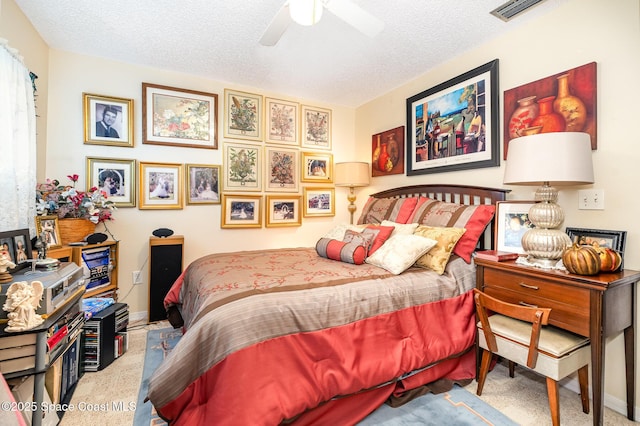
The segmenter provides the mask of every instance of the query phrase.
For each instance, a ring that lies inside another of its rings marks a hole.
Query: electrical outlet
[[[578,190],[578,208],[582,210],[604,210],[604,190],[596,189],[590,190]]]
[[[142,284],[143,283],[140,270],[136,271],[133,271],[132,274],[132,280],[134,285]]]

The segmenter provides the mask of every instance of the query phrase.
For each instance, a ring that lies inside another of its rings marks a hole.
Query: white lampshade
[[[289,7],[290,15],[293,21],[301,25],[308,26],[313,25],[320,21],[323,10],[322,0],[289,0]]]
[[[336,186],[359,187],[369,186],[370,180],[369,164],[365,162],[344,162],[342,163],[336,163],[334,170],[334,181]]]
[[[545,182],[552,184],[575,185],[593,183],[594,179],[590,135],[586,133],[574,132],[557,132],[553,133],[543,133],[515,138],[509,141],[504,180],[504,184],[524,185],[539,184]]]

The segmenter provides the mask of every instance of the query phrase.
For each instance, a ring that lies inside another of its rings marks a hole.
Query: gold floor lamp
[[[370,173],[369,164],[365,162],[344,162],[335,164],[335,177],[334,181],[336,186],[343,186],[349,188],[349,194],[347,198],[349,202],[348,209],[350,213],[350,224],[353,224],[354,213],[357,208],[355,204],[356,197],[355,192],[355,187],[365,187],[369,185],[370,181]]]

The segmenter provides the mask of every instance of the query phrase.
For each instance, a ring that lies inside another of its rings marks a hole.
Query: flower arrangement
[[[39,215],[57,215],[59,219],[66,218],[82,218],[87,219],[96,224],[108,220],[113,220],[112,211],[116,210],[115,204],[111,201],[107,201],[107,194],[95,187],[85,192],[76,189],[75,185],[78,180],[79,176],[76,174],[67,176],[73,184],[67,186],[61,185],[59,181],[54,179],[47,179],[45,183],[36,184],[36,209]]]

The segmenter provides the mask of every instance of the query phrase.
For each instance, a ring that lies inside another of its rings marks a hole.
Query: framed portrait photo
[[[263,99],[262,95],[255,94],[227,89],[225,89],[224,137],[229,138],[244,139],[258,142],[262,142],[263,138],[263,125],[262,121],[263,113]]]
[[[304,182],[327,183],[333,183],[333,155],[328,153],[316,152],[301,152],[301,181]]]
[[[142,83],[143,144],[165,145],[212,149],[218,149],[217,134],[217,120],[218,98],[217,94],[146,83]]]
[[[266,146],[265,149],[265,191],[270,192],[299,192],[299,152],[294,149],[290,149]]]
[[[406,99],[407,135],[407,176],[415,175],[499,166],[499,121],[498,58],[492,61]]]
[[[224,170],[224,190],[239,191],[262,191],[262,146],[228,143],[224,143],[224,150],[223,164]]]
[[[221,165],[216,165],[186,164],[186,192],[187,204],[220,204],[220,179]]]
[[[265,211],[266,221],[266,227],[276,227],[301,226],[301,220],[302,196],[282,196],[268,195],[266,198],[266,207]]]
[[[183,209],[183,187],[182,183],[183,169],[182,164],[143,162],[139,162],[139,186],[140,202],[139,209]]]
[[[331,216],[335,216],[335,192],[334,188],[325,188],[305,187],[303,195],[304,210],[303,213],[305,217]]]
[[[86,157],[86,168],[87,178],[86,187],[87,191],[94,187],[98,188],[107,194],[107,199],[114,202],[118,208],[125,207],[136,207],[136,160],[132,159],[114,159],[108,158]]]
[[[127,147],[134,147],[133,116],[133,99],[120,98],[86,93],[83,93],[84,137],[84,144],[105,145]]]
[[[522,236],[527,230],[536,227],[531,222],[528,216],[529,209],[535,204],[535,201],[526,201],[500,201],[496,203],[495,230],[494,240],[497,249],[495,250],[521,254],[526,254],[521,244]]]
[[[265,97],[265,99],[266,123],[266,142],[269,143],[298,146],[299,120],[299,103]]]
[[[262,196],[256,195],[226,194],[222,194],[222,202],[221,228],[262,228]]]
[[[301,144],[303,148],[322,149],[331,150],[332,146],[332,140],[331,136],[332,126],[332,111],[327,109],[303,105],[301,107]]]
[[[8,269],[9,274],[15,272],[27,266],[31,258],[32,260],[32,253],[28,229],[21,229],[13,231],[0,232],[0,251],[6,252],[10,259],[16,266]]]
[[[35,218],[36,232],[48,249],[60,248],[62,246],[58,223],[58,217],[54,215],[49,216],[36,216]]]

